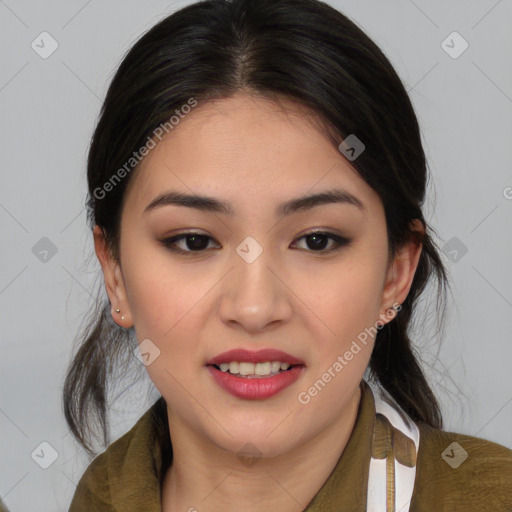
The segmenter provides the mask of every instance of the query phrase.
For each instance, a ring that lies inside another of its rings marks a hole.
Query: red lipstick
[[[287,353],[273,349],[265,349],[257,351],[252,351],[244,349],[235,349],[222,353],[206,362],[207,365],[219,365],[222,363],[229,363],[233,361],[242,362],[259,363],[269,361],[277,361],[289,363],[291,365],[304,365],[304,362]]]
[[[216,383],[224,390],[238,398],[249,400],[259,400],[268,398],[277,394],[296,381],[305,369],[303,361],[287,353],[273,349],[265,349],[257,351],[253,351],[242,349],[235,349],[223,353],[207,361],[207,368]],[[286,370],[282,370],[277,374],[265,376],[245,376],[233,375],[229,371],[223,372],[218,366],[222,364],[231,362],[250,363],[254,364],[268,362],[276,362],[287,363],[291,366]]]

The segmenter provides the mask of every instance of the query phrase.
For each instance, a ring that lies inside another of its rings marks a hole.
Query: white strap
[[[415,424],[383,388],[372,384],[370,388],[374,397],[376,412],[386,417],[393,426],[414,442],[417,455],[420,441],[419,430]],[[386,512],[386,459],[376,459],[372,457],[370,461],[367,502],[367,512]],[[396,512],[408,512],[413,491],[416,472],[416,466],[411,468],[403,465],[394,459],[395,475],[395,496]]]

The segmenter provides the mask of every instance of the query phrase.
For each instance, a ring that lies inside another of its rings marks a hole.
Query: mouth
[[[244,349],[235,349],[220,354],[207,361],[206,365],[214,366],[220,371],[242,376],[267,376],[280,373],[282,371],[287,371],[292,367],[300,365],[305,366],[303,361],[292,355],[282,351],[274,349],[265,349],[257,351],[253,351]]]
[[[228,373],[234,376],[249,379],[262,379],[272,377],[291,370],[296,367],[305,365],[301,364],[290,365],[288,362],[274,361],[269,361],[258,363],[232,361],[228,363],[222,363],[219,365],[209,365],[224,373]]]
[[[206,366],[216,383],[225,390],[238,398],[251,400],[268,398],[278,393],[295,382],[302,374],[306,364],[301,360],[287,353],[272,349],[261,350],[256,352],[242,349],[236,349],[221,354],[207,361]]]

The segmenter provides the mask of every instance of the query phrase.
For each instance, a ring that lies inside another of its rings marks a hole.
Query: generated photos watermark
[[[101,200],[105,198],[108,192],[112,191],[121,181],[124,178],[150,153],[150,151],[156,147],[157,143],[154,139],[162,140],[163,136],[171,132],[180,122],[198,103],[194,97],[187,99],[187,103],[183,104],[180,108],[175,110],[175,115],[173,114],[166,122],[162,123],[152,131],[152,135],[148,136],[145,144],[136,151],[133,152],[131,157],[100,187],[94,189],[93,194],[96,199]]]
[[[395,303],[391,308],[379,316],[379,320],[376,321],[373,326],[366,328],[358,334],[357,339],[353,340],[349,349],[345,351],[343,355],[339,355],[334,363],[323,373],[321,377],[314,382],[312,386],[305,391],[301,391],[297,397],[300,404],[306,405],[321,391],[325,388],[328,383],[347,366],[352,359],[362,350],[361,344],[366,346],[369,337],[374,337],[379,330],[388,322],[391,321],[402,308],[401,304]]]

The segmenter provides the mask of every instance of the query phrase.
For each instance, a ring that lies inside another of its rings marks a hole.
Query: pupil
[[[327,242],[327,237],[323,235],[319,234],[312,234],[307,237],[308,239],[308,246],[312,249],[318,249],[322,250],[326,248],[325,247]],[[309,244],[309,243],[310,240],[314,240],[313,246],[311,248],[311,244]]]
[[[187,245],[189,249],[195,250],[199,250],[204,249],[207,245],[207,237],[203,235],[189,235],[187,238]],[[206,240],[206,245],[205,243]]]
[[[189,249],[194,250],[202,250],[206,248],[208,244],[208,237],[204,235],[188,235],[187,238],[187,245]],[[310,249],[324,250],[327,244],[327,236],[320,234],[312,234],[307,237],[307,242]]]

